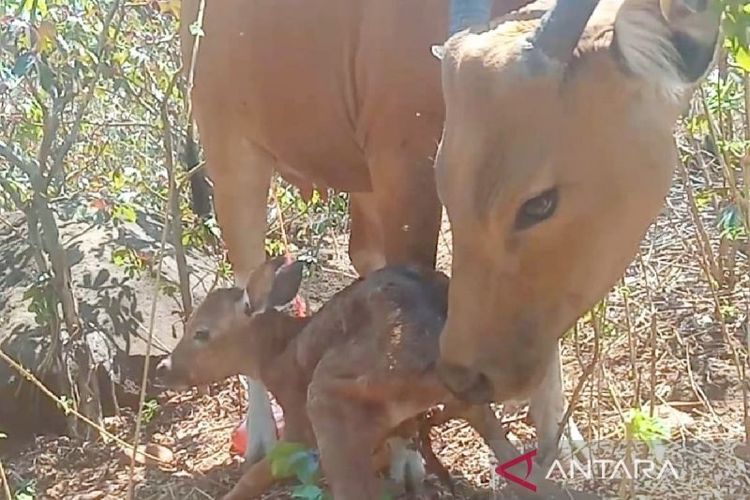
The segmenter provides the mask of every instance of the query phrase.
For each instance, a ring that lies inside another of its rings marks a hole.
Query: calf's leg
[[[373,459],[373,452],[380,436],[383,432],[379,424],[383,421],[373,408],[338,397],[321,384],[313,381],[308,392],[308,412],[317,441],[320,454],[321,465],[333,496],[337,500],[379,500],[380,486],[374,470],[376,464]]]

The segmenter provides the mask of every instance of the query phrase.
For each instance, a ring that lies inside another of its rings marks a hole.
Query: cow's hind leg
[[[227,133],[227,128],[207,125],[201,128],[202,140],[206,153],[208,170],[214,184],[214,200],[217,218],[234,272],[236,285],[243,286],[250,272],[265,260],[265,238],[267,223],[267,204],[270,181],[275,162],[268,153],[241,137]],[[247,378],[248,405],[246,422],[248,439],[245,454],[248,463],[253,463],[261,459],[276,442],[276,429],[268,393],[261,382]]]

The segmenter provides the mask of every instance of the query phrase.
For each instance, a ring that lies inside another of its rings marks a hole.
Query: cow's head
[[[720,11],[708,0],[638,0],[610,1],[561,0],[542,17],[537,4],[505,18],[494,28],[480,34],[462,30],[447,42],[442,64],[446,123],[436,162],[437,186],[453,227],[453,257],[448,319],[441,337],[440,375],[455,394],[469,400],[504,400],[524,396],[541,378],[560,336],[614,284],[636,252],[638,244],[663,203],[676,161],[672,130],[696,83],[704,77],[713,61],[718,38]]]

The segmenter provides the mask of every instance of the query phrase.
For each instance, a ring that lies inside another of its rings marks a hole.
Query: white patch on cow
[[[680,97],[687,86],[681,71],[681,57],[671,41],[671,32],[661,16],[655,14],[654,10],[648,5],[640,5],[632,2],[623,6],[617,16],[615,24],[615,29],[620,51],[629,69],[636,75],[654,83],[667,95],[676,98]]]

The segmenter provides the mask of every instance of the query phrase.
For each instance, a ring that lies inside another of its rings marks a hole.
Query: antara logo
[[[680,476],[674,466],[669,460],[658,461],[637,459],[632,460],[594,459],[583,462],[572,458],[566,469],[558,459],[553,462],[544,478],[549,480],[555,471],[565,480],[569,480],[579,477],[589,480],[596,479],[602,480],[639,479],[647,478],[660,480],[666,477],[679,480]],[[494,469],[497,474],[507,480],[523,487],[533,492],[537,492],[537,486],[529,480],[533,467],[538,465],[533,460],[538,451],[534,449],[499,465]],[[526,472],[523,477],[509,470],[521,462],[526,464]]]
[[[495,469],[496,473],[502,477],[534,492],[537,492],[537,486],[527,480],[531,474],[532,470],[533,458],[537,455],[537,450],[534,449],[500,465]],[[522,462],[526,462],[526,474],[523,478],[509,471],[508,469]]]

